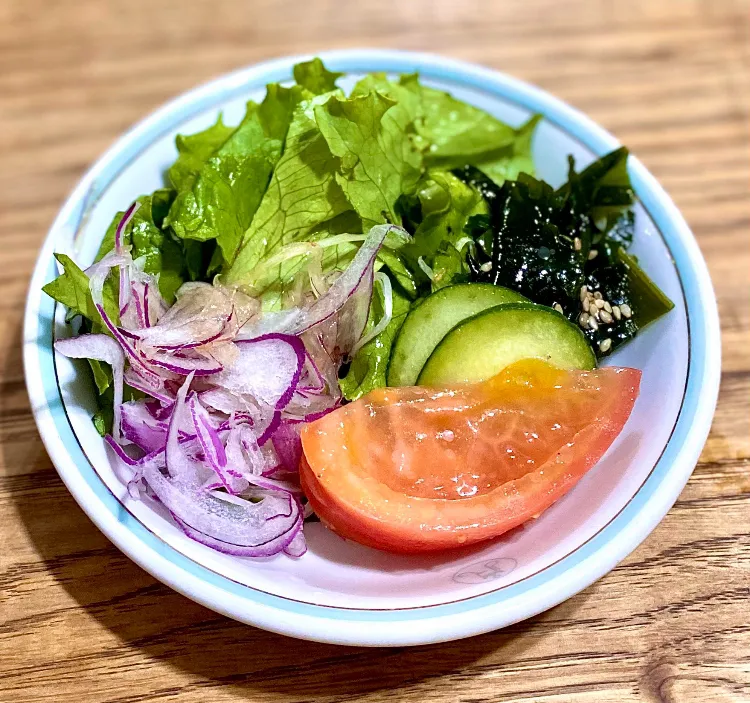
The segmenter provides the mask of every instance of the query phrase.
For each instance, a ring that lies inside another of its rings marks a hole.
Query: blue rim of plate
[[[702,299],[709,278],[692,235],[668,196],[640,163],[632,157],[628,167],[635,192],[658,229],[672,255],[684,295],[689,333],[689,358],[685,394],[672,434],[653,470],[624,508],[600,531],[568,555],[540,571],[514,583],[489,592],[443,604],[390,609],[346,608],[313,604],[267,593],[234,581],[195,562],[161,540],[123,508],[92,467],[70,425],[56,380],[53,348],[54,302],[44,295],[38,308],[39,330],[36,340],[37,362],[42,374],[46,408],[66,449],[80,473],[103,506],[145,546],[171,566],[229,595],[293,615],[304,615],[323,620],[397,623],[456,615],[483,608],[551,584],[562,575],[596,556],[604,555],[620,534],[632,527],[646,505],[663,486],[701,410],[705,413],[707,400],[712,411],[718,391],[718,369],[709,365],[709,356],[718,357],[718,319],[711,320],[705,309],[712,303]],[[491,70],[434,56],[393,51],[356,50],[319,53],[332,69],[352,73],[378,71],[393,73],[419,72],[423,77],[473,88],[540,114],[599,156],[619,145],[614,138],[581,114],[545,92]],[[177,99],[125,135],[83,179],[91,181],[84,193],[77,189],[63,210],[68,213],[62,225],[77,231],[90,208],[122,170],[153,142],[189,119],[269,83],[289,79],[291,64],[310,57],[302,56],[272,61],[229,75]],[[570,592],[562,593],[534,612],[553,606],[594,581],[615,564],[604,570],[594,570]],[[650,530],[623,549],[614,549],[619,561],[637,546]],[[57,274],[51,261],[45,281]],[[700,440],[701,447],[709,430],[707,425]],[[678,487],[687,481],[692,465]],[[609,564],[612,559],[604,557],[601,562]],[[53,232],[61,226],[56,221]]]

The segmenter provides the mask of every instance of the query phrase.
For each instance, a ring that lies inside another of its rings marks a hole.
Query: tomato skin
[[[601,458],[624,426],[637,396],[640,372],[633,369],[603,369],[591,372],[564,372],[537,361],[520,362],[505,370],[501,384],[496,379],[464,389],[473,403],[479,396],[483,405],[468,405],[486,412],[488,398],[499,407],[528,408],[544,414],[545,404],[555,403],[563,375],[576,389],[583,378],[590,394],[597,390],[595,414],[572,425],[567,442],[541,447],[540,458],[527,473],[517,464],[509,464],[515,475],[501,476],[494,484],[491,480],[479,493],[465,497],[434,497],[436,488],[404,490],[397,477],[398,469],[377,457],[373,446],[361,448],[370,431],[376,436],[369,441],[384,442],[373,407],[384,410],[398,439],[411,437],[411,425],[422,422],[420,414],[405,417],[408,428],[394,421],[394,406],[402,407],[418,397],[424,398],[425,389],[381,389],[306,426],[302,431],[303,457],[300,467],[302,487],[321,521],[342,537],[382,550],[403,553],[417,553],[465,546],[496,537],[538,515],[566,493]],[[420,446],[410,457],[413,465],[427,474],[447,464],[446,456],[423,455],[427,450]],[[455,458],[455,466],[445,466],[446,476],[461,470],[477,455],[473,445]],[[530,391],[512,375],[532,379]],[[431,405],[429,399],[414,406],[420,410]],[[446,400],[432,400],[433,407]],[[423,420],[433,422],[434,413]],[[588,397],[587,412],[593,407]]]

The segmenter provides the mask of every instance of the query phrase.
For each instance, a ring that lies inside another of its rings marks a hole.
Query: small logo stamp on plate
[[[517,566],[517,561],[512,558],[506,557],[504,558],[497,558],[473,564],[465,567],[454,574],[453,579],[455,582],[463,584],[477,584],[495,580],[504,576],[512,572]]]

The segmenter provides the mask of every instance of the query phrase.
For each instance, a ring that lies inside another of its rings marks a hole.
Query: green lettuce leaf
[[[465,255],[449,242],[444,240],[433,257],[431,263],[432,273],[431,288],[433,292],[443,287],[459,283],[469,282],[469,272]]]
[[[183,252],[188,280],[193,281],[203,281],[211,278],[210,272],[218,257],[220,266],[222,262],[220,250],[216,246],[215,240],[204,242],[196,240],[185,239],[182,243]]]
[[[64,273],[43,287],[43,291],[68,308],[68,319],[78,315],[83,317],[81,332],[102,333],[109,333],[102,323],[99,313],[95,306],[90,293],[88,276],[67,255],[55,254],[55,258],[64,267]],[[115,323],[119,323],[119,314],[117,302],[117,282],[112,275],[106,281],[103,290],[104,308],[108,315]],[[94,360],[88,360],[98,392],[102,395],[110,386],[113,379],[110,365]]]
[[[358,85],[371,85],[381,92],[407,106],[415,124],[417,135],[415,142],[424,152],[426,165],[448,169],[469,164],[477,166],[500,185],[506,179],[515,179],[521,171],[534,175],[531,153],[531,139],[541,116],[536,115],[517,129],[500,121],[481,109],[463,102],[444,92],[421,85],[416,75],[403,75],[398,83],[390,82],[381,74],[372,74],[378,78],[365,77]]]
[[[103,394],[110,386],[113,381],[113,374],[110,365],[93,359],[88,359],[88,360],[99,395]]]
[[[446,93],[423,86],[419,82],[417,74],[402,75],[398,81],[390,81],[384,73],[373,73],[362,78],[353,88],[352,97],[376,91],[395,101],[408,115],[412,124],[410,138],[418,150],[423,151],[426,164],[448,169],[469,164],[477,166],[499,184],[508,179],[514,179],[522,172],[534,174],[531,145],[534,130],[541,117],[536,115],[517,129],[502,122],[480,109],[462,102]]]
[[[344,75],[343,73],[333,72],[327,70],[321,59],[317,57],[309,61],[296,64],[293,68],[293,76],[298,85],[315,95],[323,94],[336,90],[335,82],[340,77]]]
[[[423,117],[422,96],[417,74],[410,74],[401,76],[398,82],[389,80],[385,73],[371,73],[362,78],[353,88],[350,97],[365,96],[373,92],[377,92],[396,102],[405,113],[407,124],[415,123]],[[417,134],[413,126],[407,130],[411,133]]]
[[[178,158],[168,171],[168,178],[174,189],[179,192],[189,191],[192,187],[200,172],[205,164],[227,140],[236,129],[223,124],[223,119],[221,114],[216,123],[204,131],[191,135],[178,135],[175,140],[178,153]]]
[[[499,184],[508,179],[515,179],[521,171],[533,175],[534,169],[531,151],[531,143],[535,128],[541,118],[538,114],[517,129],[498,120],[482,110],[462,102],[446,93],[420,85],[417,74],[403,75],[397,82],[389,80],[385,74],[375,73],[366,76],[358,82],[352,92],[352,97],[375,90],[397,102],[408,113],[416,131],[411,137],[416,147],[425,153],[425,164],[449,169],[467,164],[475,165]]]
[[[294,108],[304,93],[300,87],[286,88],[271,83],[262,104],[249,102],[244,120],[189,178],[182,178],[182,183],[191,185],[189,189],[179,192],[169,213],[168,223],[178,237],[203,241],[216,240],[225,261],[231,263],[244,233],[249,226],[265,192],[273,169],[279,159]],[[220,120],[213,128],[217,134],[225,134]],[[205,156],[209,147],[216,143],[211,140],[199,154]],[[197,165],[199,159],[194,155],[190,165]]]
[[[483,110],[463,102],[444,92],[424,86],[420,86],[424,119],[417,123],[417,131],[430,145],[426,158],[429,163],[459,165],[464,164],[473,157],[510,146],[516,137],[516,130],[493,117]]]
[[[332,153],[340,159],[339,171],[336,175],[336,180],[354,209],[361,216],[363,230],[384,222],[400,223],[395,207],[400,194],[413,191],[420,174],[422,158],[406,134],[410,119],[407,109],[376,91],[369,94],[346,99],[335,96],[315,108],[316,121]]]
[[[254,286],[253,269],[278,248],[296,241],[308,241],[312,231],[325,229],[324,225],[352,209],[336,178],[339,160],[332,153],[315,120],[315,108],[323,104],[332,97],[327,94],[303,101],[296,109],[289,129],[283,154],[274,169],[270,182],[251,224],[242,237],[236,257],[224,274],[227,284]]]
[[[92,299],[89,287],[89,279],[85,272],[80,269],[70,257],[64,254],[54,254],[57,260],[65,271],[54,280],[43,287],[44,292],[68,308],[70,312],[84,317],[94,323],[100,323],[101,318]],[[105,283],[103,291],[103,303],[106,313],[114,322],[119,323],[119,313],[116,298],[116,290],[113,285],[113,277],[110,277]]]
[[[111,430],[114,419],[114,414],[112,404],[103,408],[100,408],[91,418],[93,425],[101,437],[105,437]]]
[[[488,213],[485,200],[476,189],[447,171],[432,169],[423,177],[417,192],[421,207],[422,219],[414,234],[413,241],[404,247],[402,253],[419,280],[425,283],[425,273],[419,265],[420,258],[432,271],[437,278],[430,279],[433,289],[449,284],[455,276],[463,273],[463,268],[457,265],[457,259],[464,259],[455,247],[464,236],[464,229],[470,217]],[[441,253],[441,261],[437,265],[435,259]]]
[[[392,278],[409,298],[414,299],[417,295],[417,282],[414,274],[410,267],[407,265],[406,260],[402,253],[384,246],[378,254],[378,261],[386,267]]]
[[[535,129],[541,119],[541,115],[535,115],[515,131],[515,137],[509,146],[477,156],[469,162],[481,170],[496,183],[500,185],[506,180],[515,180],[522,172],[531,175],[535,174],[532,152],[532,141]]]
[[[394,288],[393,293],[393,312],[391,321],[383,331],[363,346],[356,354],[346,375],[340,382],[342,393],[347,400],[354,401],[376,388],[386,386],[387,369],[393,343],[411,307],[411,301]],[[366,333],[374,327],[383,315],[383,298],[380,286],[375,286],[378,292],[374,295],[365,332]]]

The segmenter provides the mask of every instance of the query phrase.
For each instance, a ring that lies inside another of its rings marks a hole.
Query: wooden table
[[[750,7],[747,0],[600,0],[439,0],[345,1],[100,0],[2,0],[0,16],[0,701],[192,701],[427,702],[531,701],[535,703],[750,702],[750,152]],[[128,126],[167,99],[222,72],[274,56],[330,47],[381,46],[433,51],[494,66],[544,87],[591,115],[633,149],[671,193],[692,226],[711,268],[720,303],[724,351],[722,390],[713,429],[696,471],[674,508],[644,544],[617,569],[578,596],[540,616],[507,629],[456,643],[407,649],[362,650],[294,641],[235,623],[189,601],[154,581],[111,545],[73,502],[44,452],[29,410],[21,363],[20,330],[27,283],[41,241],[63,199],[90,163]]]

